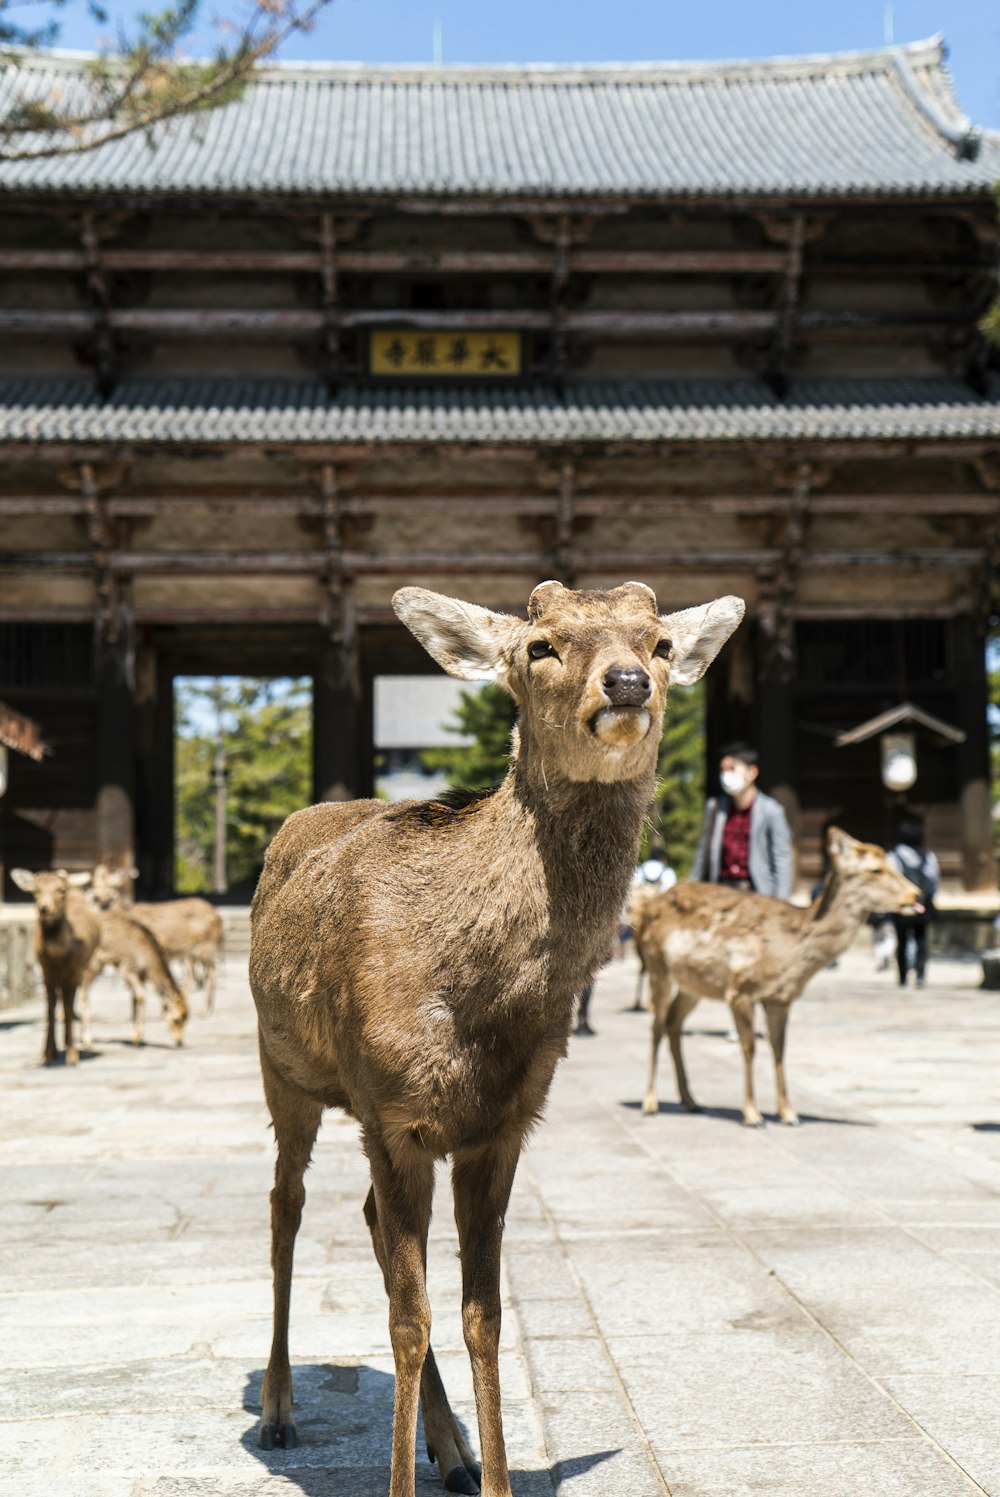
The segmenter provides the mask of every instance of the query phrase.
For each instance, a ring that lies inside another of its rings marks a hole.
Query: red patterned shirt
[[[741,810],[733,806],[727,817],[723,831],[720,867],[720,879],[749,879],[749,847],[751,807]]]

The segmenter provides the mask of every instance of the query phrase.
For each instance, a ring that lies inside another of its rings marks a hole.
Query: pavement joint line
[[[859,1206],[875,1215],[916,1242],[937,1257],[944,1258],[980,1285],[987,1288],[991,1296],[1000,1296],[1000,1285],[971,1266],[952,1257],[953,1250],[939,1249],[921,1235],[913,1225],[901,1221],[876,1202],[857,1195],[851,1187],[826,1171],[804,1154],[790,1147],[781,1124],[772,1129],[764,1130],[763,1136],[785,1156],[794,1159],[797,1167],[803,1167],[816,1178],[833,1187]],[[920,1152],[907,1149],[907,1135],[898,1136],[898,1130],[891,1128],[899,1151],[923,1163],[924,1157]],[[880,1126],[880,1119],[870,1116],[863,1107],[854,1109],[860,1117],[875,1127]],[[980,1225],[976,1223],[961,1224],[950,1219],[940,1224],[949,1227]],[[979,1189],[986,1190],[980,1183],[969,1181]]]
[[[538,1180],[530,1166],[522,1159],[521,1166],[562,1257],[569,1275],[576,1287],[591,1323],[592,1328],[610,1367],[620,1396],[627,1409],[653,1474],[658,1482],[665,1497],[671,1497],[670,1489],[664,1477],[652,1445],[634,1407],[620,1372],[608,1346],[583,1282],[568,1252],[557,1223],[544,1197]]]
[[[742,1249],[783,1291],[798,1308],[806,1319],[814,1325],[879,1394],[894,1406],[922,1437],[947,1460],[950,1465],[969,1481],[973,1489],[989,1497],[987,1489],[977,1482],[952,1454],[935,1439],[905,1406],[871,1374],[791,1287],[777,1271],[770,1268],[748,1241],[707,1201],[675,1174],[661,1157],[655,1154],[641,1137],[639,1129],[629,1127],[602,1098],[596,1095],[593,1099],[627,1136],[631,1137],[664,1174],[698,1206],[724,1229],[734,1243]],[[761,1136],[766,1143],[768,1136],[766,1130]]]

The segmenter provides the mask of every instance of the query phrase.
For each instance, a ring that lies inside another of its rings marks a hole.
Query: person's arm
[[[770,857],[775,896],[787,900],[791,895],[793,884],[793,858],[790,828],[783,807],[775,801],[775,808],[769,820]]]
[[[701,835],[689,876],[691,881],[709,881],[710,875],[709,871],[711,855],[710,840],[712,830],[714,826],[717,801],[713,797],[707,802]]]

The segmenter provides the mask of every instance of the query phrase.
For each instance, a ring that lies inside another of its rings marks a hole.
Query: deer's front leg
[[[765,1002],[764,1007],[770,1041],[774,1058],[777,1108],[781,1122],[791,1126],[797,1125],[799,1121],[798,1115],[791,1106],[788,1098],[784,1066],[784,1050],[789,1008],[788,1003]]]
[[[70,981],[61,987],[61,996],[64,1024],[66,1065],[76,1065],[79,1059],[74,1030],[75,1011],[74,1006],[76,989]]]
[[[500,1288],[500,1255],[504,1220],[520,1149],[520,1138],[507,1138],[490,1147],[456,1156],[453,1167],[453,1186],[463,1274],[463,1328],[472,1368],[482,1459],[482,1497],[512,1497],[502,1425],[498,1356],[501,1325]]]
[[[262,1389],[262,1415],[259,1433],[261,1447],[270,1451],[277,1444],[287,1448],[299,1444],[292,1409],[292,1385],[288,1345],[288,1331],[294,1248],[305,1198],[303,1180],[322,1115],[322,1106],[290,1084],[274,1070],[261,1043],[260,1054],[265,1096],[273,1122],[277,1149],[274,1187],[271,1196],[273,1295],[274,1311],[272,1344]]]
[[[737,996],[730,1004],[734,1022],[742,1048],[744,1067],[744,1096],[743,1111],[744,1123],[751,1127],[763,1127],[764,1118],[756,1104],[754,1095],[753,1068],[755,1041],[752,999]]]
[[[45,980],[47,1007],[46,1037],[41,1056],[41,1064],[46,1065],[53,1063],[57,1053],[56,1036],[55,1030],[58,995],[55,985],[46,978]]]
[[[421,1378],[430,1343],[430,1307],[426,1292],[426,1243],[433,1193],[433,1159],[416,1143],[402,1145],[406,1158],[393,1157],[383,1140],[365,1128],[365,1145],[371,1168],[377,1218],[384,1250],[389,1303],[389,1329],[395,1365],[395,1389],[390,1497],[415,1497],[415,1450]]]

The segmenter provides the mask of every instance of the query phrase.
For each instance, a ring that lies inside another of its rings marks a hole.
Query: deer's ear
[[[21,868],[15,868],[10,870],[10,876],[14,884],[25,892],[34,893],[36,886],[36,875],[31,871]]]
[[[689,608],[660,618],[662,627],[673,647],[670,657],[670,684],[689,685],[699,680],[741,621],[745,611],[745,602],[730,594],[705,605]]]
[[[89,886],[92,881],[93,874],[87,870],[84,872],[77,872],[65,875],[68,886],[80,888]]]
[[[511,649],[528,626],[517,619],[421,588],[406,587],[393,594],[392,605],[398,616],[438,664],[451,675],[467,681],[504,681]]]
[[[109,874],[109,880],[115,888],[121,888],[130,880],[138,878],[138,871],[135,867],[128,869],[121,869],[115,870]]]
[[[858,845],[857,841],[842,829],[831,825],[827,830],[826,847],[828,855],[833,862],[838,863],[847,858]]]

